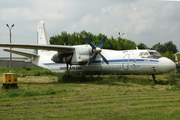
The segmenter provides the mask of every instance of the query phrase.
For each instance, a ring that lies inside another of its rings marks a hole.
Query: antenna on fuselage
[[[156,52],[158,50],[160,43],[160,41],[155,48]]]

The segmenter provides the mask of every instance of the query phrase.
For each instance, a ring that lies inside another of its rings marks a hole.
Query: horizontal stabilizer
[[[74,51],[74,48],[71,46],[56,45],[46,45],[32,44],[0,44],[0,47],[5,47],[18,48],[33,49],[49,50],[53,51],[64,52],[69,52]]]
[[[33,57],[34,58],[39,56],[39,55],[28,53],[18,51],[6,49],[4,49],[4,51],[9,52],[20,55],[32,58]]]

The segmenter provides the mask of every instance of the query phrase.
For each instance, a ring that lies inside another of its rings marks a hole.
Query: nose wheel
[[[157,83],[155,75],[152,75],[152,76],[154,83]]]

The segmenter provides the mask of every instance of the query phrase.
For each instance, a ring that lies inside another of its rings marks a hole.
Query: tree
[[[54,35],[51,37],[50,38],[50,44],[59,45],[65,45],[63,44],[70,45],[77,45],[88,44],[86,40],[85,41],[85,36],[87,36],[91,41],[94,45],[98,46],[101,41],[105,36],[104,34],[100,33],[98,34],[100,35],[93,35],[92,33],[88,32],[87,32],[84,30],[79,33],[75,32],[71,34],[69,34],[65,31],[61,32],[61,34],[59,35]],[[118,40],[114,38],[113,37],[112,35],[111,38],[106,38],[106,42],[104,44],[102,48],[105,49],[119,50],[118,49]],[[127,39],[122,39],[121,37],[121,42],[120,46],[121,50],[135,49],[136,47],[136,43],[132,41]]]
[[[159,53],[164,53],[168,51],[166,46],[164,45],[162,45],[160,44],[157,51],[161,52]]]
[[[171,41],[164,43],[164,45],[162,44],[160,44],[157,50],[158,52],[162,53],[166,53],[168,51],[174,53],[176,53],[178,51],[176,45],[173,44],[172,41]],[[158,44],[154,44],[156,45],[153,45],[152,49],[154,50]]]
[[[168,51],[166,46],[162,44],[160,44],[157,50],[158,52],[163,53],[167,52]],[[152,45],[154,46],[150,49],[155,50],[155,48],[156,48],[158,44],[154,44],[156,45]]]
[[[140,43],[137,45],[138,49],[147,49],[148,48],[144,43]]]
[[[169,52],[177,53],[176,52],[178,51],[176,45],[174,45],[172,41],[168,41],[170,42],[167,42],[164,44]]]
[[[175,60],[175,56],[173,52],[172,51],[168,52],[170,51],[166,51],[165,53],[161,53],[161,55],[170,59]]]
[[[122,39],[121,41],[120,48],[122,50],[126,50],[135,49],[137,45],[136,44],[136,43],[130,40],[126,39]]]

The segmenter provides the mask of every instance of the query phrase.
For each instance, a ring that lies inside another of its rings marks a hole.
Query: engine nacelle
[[[57,53],[50,59],[56,63],[67,63],[73,65],[79,65],[86,64],[89,60],[91,56],[93,53],[92,48],[88,45],[81,45],[77,46],[73,46],[75,47],[74,53]]]
[[[57,53],[50,59],[56,63],[66,63],[70,64],[71,62],[72,57],[73,53],[69,53],[61,54]]]
[[[71,64],[78,65],[86,64],[90,58],[93,53],[92,48],[88,45],[81,45],[79,46],[75,46],[75,50],[71,61]]]

